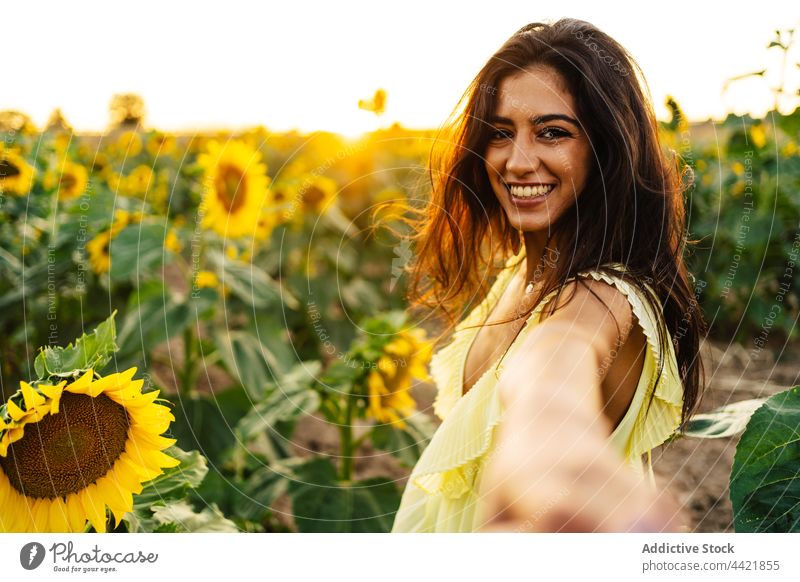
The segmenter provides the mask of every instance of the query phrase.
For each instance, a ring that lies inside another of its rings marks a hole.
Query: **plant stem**
[[[353,454],[355,450],[352,435],[353,405],[355,397],[353,394],[347,394],[347,403],[344,422],[340,424],[341,446],[341,471],[340,478],[344,481],[349,481],[352,479],[353,465]]]
[[[357,451],[362,444],[366,439],[372,435],[373,429],[375,427],[372,427],[354,441],[352,445],[353,451]]]
[[[194,381],[195,375],[195,339],[192,327],[188,326],[184,331],[183,335],[184,345],[184,363],[181,380],[181,393],[185,395],[193,395],[195,390]]]

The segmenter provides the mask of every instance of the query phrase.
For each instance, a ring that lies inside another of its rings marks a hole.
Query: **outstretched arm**
[[[483,531],[675,531],[681,526],[679,509],[665,494],[659,495],[641,478],[624,466],[622,456],[606,444],[612,427],[605,415],[601,387],[603,371],[600,365],[616,353],[614,347],[624,342],[633,316],[626,298],[613,287],[599,283],[591,287],[608,304],[608,308],[580,284],[571,300],[532,331],[502,374],[498,388],[506,413],[500,427],[495,451],[490,460],[482,489],[491,521]]]

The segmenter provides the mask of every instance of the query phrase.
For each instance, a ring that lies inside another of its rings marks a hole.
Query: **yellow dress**
[[[433,412],[443,421],[410,474],[391,532],[476,532],[487,519],[482,514],[480,486],[484,462],[491,454],[497,427],[501,420],[501,405],[497,391],[499,358],[462,397],[463,370],[468,351],[480,328],[465,328],[485,321],[517,270],[525,267],[524,246],[518,255],[508,260],[486,297],[455,329],[452,341],[433,355],[429,368],[438,390]],[[630,407],[609,438],[612,446],[621,452],[630,466],[640,474],[646,470],[653,485],[652,467],[649,462],[651,449],[663,443],[673,434],[680,422],[683,392],[670,333],[665,329],[667,352],[661,377],[648,411],[647,405],[656,382],[661,355],[658,351],[657,320],[637,288],[620,278],[593,271],[580,273],[616,286],[627,298],[646,337],[648,346],[642,372]],[[503,360],[509,361],[526,336],[535,326],[546,303],[556,295],[554,291],[542,301],[531,314]],[[646,453],[649,461],[645,469],[642,459]]]

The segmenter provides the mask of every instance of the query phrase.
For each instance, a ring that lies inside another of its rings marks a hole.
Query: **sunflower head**
[[[146,145],[147,152],[154,158],[168,156],[175,152],[177,144],[176,140],[174,136],[155,131],[147,140]]]
[[[367,379],[368,397],[368,415],[380,422],[393,424],[399,428],[405,428],[404,419],[411,415],[416,408],[416,404],[410,393],[412,379],[429,380],[426,367],[431,357],[432,344],[425,340],[425,330],[417,328],[399,332],[396,338],[386,344],[374,370],[371,371]]]
[[[88,521],[98,533],[106,531],[107,511],[111,511],[117,524],[133,507],[133,495],[141,492],[143,483],[161,474],[164,468],[176,466],[178,461],[164,453],[175,441],[161,436],[174,418],[168,408],[157,401],[158,392],[142,393],[143,380],[134,380],[135,368],[99,379],[91,369],[72,382],[62,381],[57,384],[29,384],[21,381],[20,389],[0,410],[0,507],[0,532],[79,532],[85,529]]]
[[[108,148],[109,152],[114,156],[118,158],[128,158],[136,156],[142,151],[142,140],[138,132],[134,130],[127,130],[120,132],[115,141],[110,144]]]
[[[321,214],[327,209],[336,195],[338,188],[336,182],[329,178],[322,176],[317,176],[304,181],[299,188],[298,193],[303,209],[307,212],[315,214]]]
[[[210,271],[202,270],[197,273],[195,280],[196,287],[200,289],[205,288],[217,288],[219,285],[219,281],[215,273]]]
[[[78,164],[65,160],[61,165],[45,174],[44,183],[45,188],[57,190],[59,200],[71,200],[79,197],[85,191],[88,181],[88,172],[86,168]]]
[[[120,194],[128,196],[135,196],[145,198],[153,181],[153,170],[147,165],[141,164],[134,168],[127,176],[121,177],[118,182],[118,190]]]
[[[259,220],[266,204],[270,179],[267,175],[266,166],[261,162],[261,153],[241,141],[228,141],[221,145],[216,141],[210,141],[206,152],[198,157],[198,163],[203,168],[205,189],[202,206],[204,212],[203,225],[226,237],[237,238],[244,236],[256,236],[260,227]]]
[[[32,187],[35,171],[33,167],[26,162],[18,152],[12,149],[6,149],[4,144],[0,143],[0,193],[7,193],[17,196],[23,196],[29,193]]]
[[[91,240],[87,243],[86,248],[89,254],[90,263],[95,273],[100,274],[106,273],[110,270],[111,264],[110,247],[112,239],[116,237],[122,230],[130,224],[142,220],[142,213],[130,213],[121,209],[116,211],[114,221],[108,230],[103,231],[99,233]]]

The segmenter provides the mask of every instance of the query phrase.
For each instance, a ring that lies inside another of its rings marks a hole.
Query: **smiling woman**
[[[486,150],[485,163],[489,181],[508,219],[517,230],[525,232],[545,232],[549,223],[555,223],[583,190],[587,180],[592,152],[588,137],[576,118],[574,99],[565,86],[564,80],[556,70],[546,67],[535,67],[507,78],[501,81],[496,115],[491,116],[492,132],[490,142]]]
[[[676,528],[675,507],[658,496],[649,460],[650,450],[667,440],[694,411],[701,389],[701,363],[697,355],[705,323],[692,305],[693,289],[683,261],[685,223],[680,172],[661,150],[653,109],[640,82],[635,61],[617,42],[586,22],[565,18],[553,24],[534,23],[520,29],[491,57],[465,94],[466,105],[454,119],[449,145],[433,156],[431,202],[417,229],[418,254],[410,294],[414,304],[445,314],[453,339],[433,356],[430,369],[439,390],[434,409],[443,422],[411,474],[392,531],[477,531],[482,529],[557,531],[637,531]],[[485,282],[497,275],[488,293]],[[460,312],[469,314],[455,326]]]

